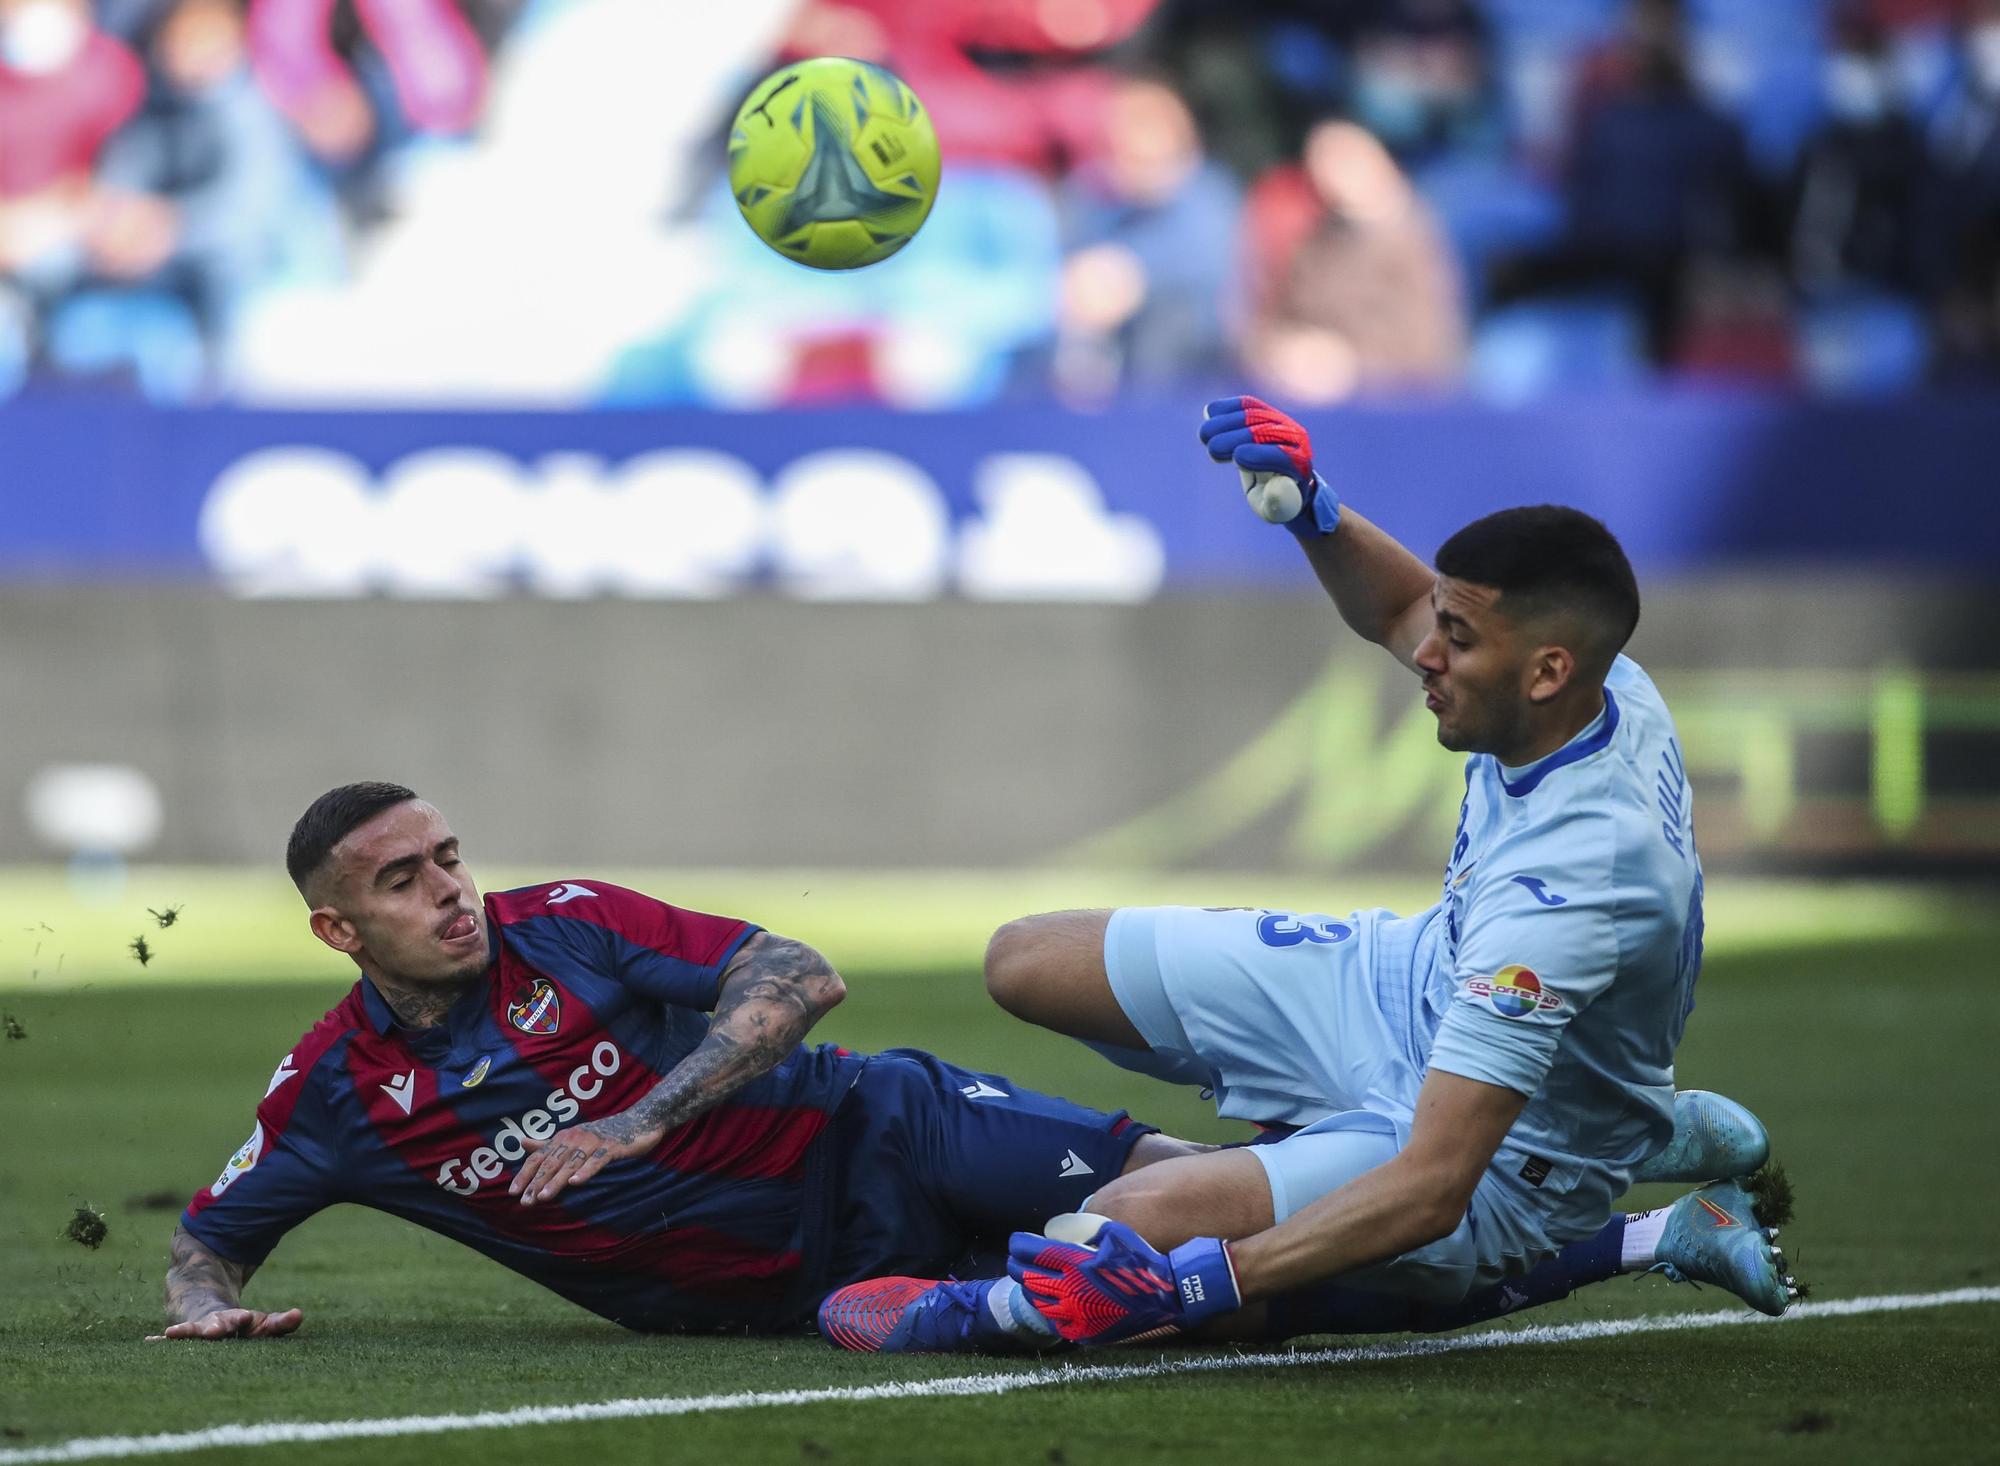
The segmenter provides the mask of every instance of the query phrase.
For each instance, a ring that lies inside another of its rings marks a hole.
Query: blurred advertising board
[[[1299,586],[1294,549],[1243,511],[1226,470],[1207,464],[1195,436],[1199,404],[1124,407],[1098,414],[1025,406],[927,416],[858,409],[771,414],[174,412],[109,401],[39,398],[0,409],[0,581],[204,581],[245,597],[587,598],[710,599],[763,590],[814,600],[1144,601],[1163,593]],[[1447,403],[1342,409],[1310,416],[1323,471],[1350,499],[1425,555],[1462,523],[1505,504],[1563,501],[1599,514],[1622,538],[1644,576],[1724,565],[1841,562],[2000,578],[2000,411],[1979,398],[1864,403],[1683,392],[1510,407]]]

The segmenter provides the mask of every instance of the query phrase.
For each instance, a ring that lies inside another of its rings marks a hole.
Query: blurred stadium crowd
[[[1054,394],[1080,404],[1246,378],[1300,405],[1377,392],[1475,392],[1501,400],[1674,377],[1856,394],[1990,378],[2000,371],[2000,0],[731,0],[0,0],[0,392],[106,390],[162,401],[767,405],[850,400],[938,408]],[[722,177],[722,132],[743,89],[782,58],[822,52],[877,58],[905,76],[934,113],[948,165],[939,205],[924,233],[891,267],[817,277],[771,255],[738,223]]]

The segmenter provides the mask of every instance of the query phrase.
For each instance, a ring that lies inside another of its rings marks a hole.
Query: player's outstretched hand
[[[182,1339],[218,1340],[272,1338],[288,1334],[298,1329],[303,1320],[301,1311],[295,1308],[278,1312],[263,1312],[244,1308],[217,1309],[199,1318],[171,1325],[161,1334],[146,1336],[148,1342]]]
[[[1065,1340],[1091,1347],[1183,1332],[1241,1305],[1227,1245],[1215,1238],[1197,1238],[1163,1255],[1125,1224],[1080,1214],[1052,1218],[1049,1236],[1017,1231],[1010,1239],[1008,1270],[1037,1309]]]
[[[1303,539],[1331,534],[1338,525],[1339,499],[1335,492],[1315,470],[1309,434],[1295,419],[1255,397],[1244,396],[1214,400],[1206,405],[1200,435],[1212,459],[1236,464],[1248,502],[1261,518],[1284,526]]]
[[[612,1161],[647,1153],[663,1139],[666,1127],[644,1123],[628,1112],[559,1131],[545,1141],[524,1140],[529,1153],[508,1189],[525,1206],[552,1199],[567,1187],[587,1181]]]

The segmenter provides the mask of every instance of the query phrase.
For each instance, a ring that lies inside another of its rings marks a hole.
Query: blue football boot
[[[886,1277],[850,1284],[826,1296],[816,1313],[820,1334],[838,1347],[851,1351],[897,1353],[1021,1352],[1036,1346],[997,1324],[988,1303],[988,1294],[1001,1279],[966,1281]],[[1051,1336],[1044,1347],[1061,1347],[1062,1341]]]
[[[1789,1188],[1776,1168],[1752,1180],[1762,1188],[1757,1199],[1737,1181],[1718,1181],[1682,1198],[1672,1206],[1656,1248],[1653,1270],[1673,1282],[1708,1283],[1723,1287],[1760,1312],[1778,1317],[1803,1293],[1795,1278],[1786,1273],[1783,1253],[1776,1245],[1778,1223],[1789,1218]]]
[[[1763,1166],[1769,1155],[1769,1140],[1763,1124],[1747,1108],[1719,1094],[1699,1089],[1676,1093],[1674,1111],[1675,1134],[1668,1145],[1648,1159],[1633,1176],[1634,1182],[1674,1182],[1693,1183],[1748,1176]]]

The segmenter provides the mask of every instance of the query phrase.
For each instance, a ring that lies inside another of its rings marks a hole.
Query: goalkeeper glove
[[[1339,521],[1339,496],[1314,470],[1309,435],[1294,418],[1252,396],[1214,400],[1206,406],[1199,436],[1216,462],[1235,462],[1251,507],[1265,520],[1283,525],[1304,541],[1334,533]]]
[[[1212,1317],[1238,1309],[1241,1300],[1226,1242],[1213,1238],[1196,1238],[1163,1255],[1127,1226],[1085,1213],[1053,1218],[1047,1236],[1017,1231],[1010,1239],[1009,1272],[1038,1311],[1065,1340],[1084,1345],[1104,1345],[1191,1330]]]

